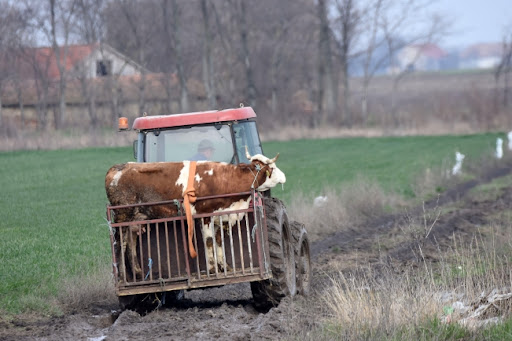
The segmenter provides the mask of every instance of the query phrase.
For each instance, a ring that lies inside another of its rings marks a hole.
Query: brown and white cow
[[[116,165],[110,168],[106,175],[105,182],[107,196],[110,204],[116,206],[179,199],[184,198],[190,174],[191,161],[178,162],[128,163]],[[275,166],[275,162],[279,155],[272,159],[259,154],[251,156],[247,155],[251,163],[235,165],[220,162],[198,161],[195,165],[195,174],[193,174],[193,186],[197,197],[245,192],[250,191],[253,186],[259,191],[265,191],[279,184],[285,183],[286,178],[283,172]],[[178,215],[177,208],[173,205],[163,205],[159,206],[140,206],[116,210],[115,222],[125,222],[171,217]],[[245,209],[249,208],[250,196],[240,196],[197,201],[191,205],[191,214],[221,212],[225,210]],[[129,261],[135,260],[135,264],[131,264],[133,270],[137,275],[142,276],[141,268],[137,261],[136,248],[138,227],[132,227],[130,237],[127,233],[121,242],[123,250],[127,249],[130,254]],[[213,236],[211,230],[206,223],[202,228],[210,270],[214,269]],[[222,248],[217,240],[217,265],[219,269],[224,269]],[[193,247],[189,239],[189,250]]]

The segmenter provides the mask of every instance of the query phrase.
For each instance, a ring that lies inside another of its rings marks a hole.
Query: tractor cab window
[[[145,162],[151,162],[170,161],[177,162],[185,160],[231,162],[233,158],[233,144],[232,137],[229,125],[207,125],[203,126],[187,127],[169,130],[159,130],[151,131],[146,133],[145,153]]]
[[[235,144],[238,157],[240,163],[248,163],[249,161],[246,156],[245,147],[247,146],[250,155],[263,154],[263,153],[258,133],[256,123],[251,121],[241,122],[233,124],[233,129],[235,140]]]

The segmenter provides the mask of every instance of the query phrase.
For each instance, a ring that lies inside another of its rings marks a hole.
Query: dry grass
[[[108,263],[99,267],[92,272],[83,272],[79,275],[70,278],[66,278],[61,281],[60,290],[58,297],[59,304],[65,312],[73,312],[93,309],[95,307],[116,307],[118,303],[117,298],[115,294],[112,276],[112,269]]]
[[[326,187],[323,191],[325,197],[327,197],[327,201],[318,206],[314,206],[314,198],[310,195],[303,193],[299,193],[293,197],[290,204],[287,208],[289,216],[294,220],[299,221],[305,224],[312,241],[319,239],[337,231],[349,229],[369,219],[380,215],[395,208],[402,203],[397,195],[387,193],[377,184],[359,178],[352,183],[344,185],[340,188]]]
[[[127,146],[131,145],[136,138],[135,132],[125,132],[119,133],[114,130],[98,130],[90,131],[74,130],[72,131],[51,131],[39,132],[19,131],[9,134],[3,134],[0,138],[0,151],[31,150],[46,150],[71,149],[93,147],[104,147]]]
[[[426,136],[449,135],[458,135],[480,133],[487,130],[473,128],[465,122],[457,122],[449,126],[443,122],[433,119],[419,126],[403,127],[369,127],[365,125],[357,126],[350,128],[328,126],[324,127],[311,128],[304,125],[294,126],[280,126],[275,130],[264,130],[260,131],[260,136],[263,141],[287,141],[301,139],[314,139],[331,138],[354,137],[373,137],[396,136]]]
[[[330,277],[331,284],[318,295],[328,309],[323,319],[323,323],[313,331],[314,339],[344,339],[351,340],[384,339],[403,340],[415,338],[430,339],[459,339],[455,337],[446,338],[446,333],[452,333],[454,328],[459,328],[462,334],[469,333],[479,340],[480,326],[485,325],[485,319],[507,317],[512,313],[512,307],[509,300],[497,304],[476,320],[467,318],[481,305],[485,298],[492,293],[512,293],[511,271],[512,267],[509,255],[512,248],[512,240],[502,238],[491,238],[487,240],[481,235],[475,237],[467,244],[458,239],[454,243],[452,249],[441,256],[441,261],[434,263],[423,260],[418,267],[403,267],[398,269],[388,265],[382,265],[378,267],[360,267],[355,274],[348,274],[341,270],[336,271]],[[447,313],[456,304],[466,308]],[[423,255],[420,246],[417,253]]]
[[[450,184],[452,185],[463,177],[459,175],[453,177],[451,173],[453,165],[454,164],[445,158],[441,163],[441,167],[431,168],[426,168],[422,173],[415,177],[415,181],[411,185],[413,192],[417,198],[426,198],[430,196],[434,193],[440,192]]]
[[[371,272],[360,279],[340,272],[337,277],[332,278],[332,286],[322,295],[325,303],[332,313],[327,322],[334,326],[342,326],[344,336],[350,339],[372,338],[381,335],[392,335],[395,330],[402,327],[412,325],[420,325],[424,323],[430,318],[437,315],[442,309],[442,303],[432,299],[436,291],[425,278],[406,272],[398,277],[395,273],[389,272],[381,273],[377,278]]]

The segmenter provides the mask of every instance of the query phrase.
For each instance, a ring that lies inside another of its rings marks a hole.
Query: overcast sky
[[[439,44],[446,48],[471,45],[472,44],[486,42],[501,42],[502,40],[505,27],[511,28],[512,24],[512,0],[439,0],[434,6],[441,14],[445,14],[453,24],[453,34],[446,37]]]

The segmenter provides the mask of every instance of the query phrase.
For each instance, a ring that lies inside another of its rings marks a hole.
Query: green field
[[[2,192],[0,199],[0,262],[0,309],[9,314],[31,311],[42,313],[55,313],[59,311],[52,302],[60,290],[62,279],[75,276],[85,277],[101,265],[110,264],[110,251],[108,230],[105,219],[106,196],[104,190],[104,175],[112,164],[133,160],[131,148],[96,148],[77,150],[42,151],[27,151],[0,153],[0,185]],[[298,191],[314,196],[327,186],[335,187],[350,182],[360,175],[381,185],[385,190],[395,192],[407,198],[412,197],[411,183],[416,175],[420,173],[427,167],[439,167],[443,161],[454,159],[454,151],[458,149],[467,156],[465,162],[475,162],[480,159],[482,154],[492,154],[496,138],[501,134],[482,134],[469,136],[360,138],[313,140],[301,140],[289,142],[269,142],[264,144],[265,153],[271,157],[280,152],[278,166],[287,174],[287,182],[283,191],[279,188],[272,193],[287,202]]]

